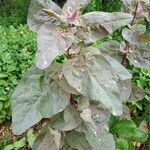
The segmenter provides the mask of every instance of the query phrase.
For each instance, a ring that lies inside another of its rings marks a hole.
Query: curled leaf
[[[31,0],[28,12],[28,16],[27,21],[29,27],[32,31],[36,32],[38,31],[40,26],[45,22],[49,21],[50,19],[50,17],[43,11],[41,10],[46,9],[51,10],[58,14],[61,14],[61,8],[51,0],[46,0],[48,1],[42,0]]]

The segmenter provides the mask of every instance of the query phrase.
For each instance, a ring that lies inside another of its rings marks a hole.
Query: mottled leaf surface
[[[70,94],[66,92],[59,87],[58,83],[54,81],[50,78],[44,77],[42,71],[39,70],[34,67],[31,67],[23,77],[19,84],[15,90],[13,95],[12,98],[12,113],[13,111],[12,120],[13,130],[14,134],[21,134],[27,130],[29,128],[39,122],[42,118],[49,117],[50,117],[62,111],[69,103],[70,98]]]
[[[56,26],[51,25],[51,23],[44,23],[40,28],[38,32],[38,49],[36,55],[36,64],[39,69],[44,69],[48,67],[58,55],[60,55],[64,54],[66,50],[70,47],[73,41],[74,36],[73,35],[71,32],[63,32],[62,29]]]
[[[111,66],[105,58],[101,55],[91,55],[88,52],[85,56],[77,58],[72,60],[68,60],[64,65],[63,69],[63,73],[68,83],[80,93],[92,100],[98,101],[100,102],[108,108],[114,115],[118,115],[122,113],[122,105],[119,99],[119,95],[118,90],[119,92],[118,85],[118,77],[115,75],[113,70]],[[69,72],[67,71],[70,70]]]
[[[132,20],[132,15],[127,13],[119,12],[109,13],[97,11],[98,12],[93,12],[87,13],[85,14],[80,16],[79,21],[79,25],[85,27],[96,25],[102,26],[104,28],[110,33],[121,27],[129,24]]]
[[[107,132],[104,128],[102,129],[101,129],[94,125],[90,123],[86,122],[86,123],[78,128],[77,131],[82,132],[84,132],[86,136],[86,138],[93,150],[100,150],[98,149],[105,150],[115,150],[115,142],[112,135]]]

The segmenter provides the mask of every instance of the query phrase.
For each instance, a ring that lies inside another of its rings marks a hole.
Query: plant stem
[[[127,41],[124,43],[126,44],[125,47],[125,51],[123,55],[122,54],[121,64],[124,65],[126,60],[127,55],[129,52],[129,47],[130,49],[129,44],[129,42]],[[136,2],[136,8],[135,9],[133,18],[131,22],[131,26],[133,26],[137,16],[139,13],[137,13],[138,10],[139,2]]]
[[[71,105],[75,106],[76,104],[73,94],[71,94],[70,99],[70,101]]]

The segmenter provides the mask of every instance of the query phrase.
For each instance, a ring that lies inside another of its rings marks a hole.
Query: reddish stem
[[[123,55],[122,54],[121,64],[124,65],[126,60],[127,54],[129,51],[129,44],[126,40],[125,51]]]
[[[127,55],[129,52],[129,42],[126,41],[125,44],[126,42],[125,50],[124,48],[125,51],[123,55],[122,54],[121,64],[124,65],[126,60]],[[131,22],[131,26],[133,26],[137,16],[139,13],[137,13],[139,4],[139,1],[138,3],[137,1],[136,6],[133,18]]]
[[[132,27],[134,24],[135,20],[137,16],[138,7],[139,5],[139,1],[138,3],[137,1],[136,6],[134,13],[133,19],[131,23]]]
[[[76,104],[73,94],[71,94],[70,99],[70,101],[71,105],[76,106]]]

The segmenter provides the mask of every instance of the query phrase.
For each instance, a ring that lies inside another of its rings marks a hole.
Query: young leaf
[[[40,28],[38,32],[38,50],[36,54],[36,64],[39,69],[44,69],[48,67],[53,61],[57,56],[64,54],[66,50],[70,47],[73,41],[74,37],[74,36],[72,32],[63,32],[61,28],[58,27],[53,25],[49,22],[45,22]]]
[[[78,113],[73,107],[69,106],[67,107],[66,107],[63,113],[63,115],[61,114],[59,114],[55,116],[51,119],[51,126],[56,129],[60,131],[69,131],[76,128],[80,125],[81,125],[82,121],[82,120],[79,115]],[[57,116],[57,120],[56,118]]]
[[[12,111],[13,113],[12,118],[13,130],[14,134],[21,134],[27,130],[29,128],[37,123],[43,118],[50,117],[62,111],[69,103],[70,98],[70,94],[66,92],[61,88],[59,87],[58,82],[59,81],[56,82],[51,79],[44,77],[42,71],[39,70],[34,67],[31,67],[24,76],[15,90],[13,95],[12,98]]]
[[[122,114],[122,105],[119,99],[118,94],[119,94],[118,83],[117,84],[118,79],[114,73],[112,68],[106,59],[101,55],[96,55],[90,56],[88,52],[85,56],[86,57],[81,57],[71,60],[66,61],[63,68],[63,73],[68,83],[80,93],[92,100],[98,101],[100,102],[108,108],[114,115],[118,115]]]
[[[110,134],[106,131],[105,130],[105,129],[98,128],[98,127],[90,123],[86,122],[87,123],[83,123],[85,124],[77,128],[77,131],[80,132],[84,132],[87,140],[88,141],[90,145],[93,150],[99,150],[99,147],[102,150],[115,150],[115,142],[112,135]]]
[[[98,12],[93,12],[87,13],[81,16],[80,15],[79,22],[79,26],[86,27],[96,25],[102,26],[104,28],[110,33],[121,27],[129,24],[132,20],[133,16],[131,14],[120,12],[109,13],[97,11]]]
[[[33,144],[34,143],[36,139],[36,135],[33,133],[33,129],[29,129],[27,133],[27,140],[30,148],[32,148]]]
[[[128,142],[125,140],[121,138],[119,138],[118,140],[117,138],[116,145],[116,150],[128,150]]]
[[[31,0],[28,12],[28,16],[27,21],[29,27],[32,31],[37,32],[40,26],[45,22],[49,21],[50,19],[50,17],[43,11],[41,10],[46,9],[51,10],[58,14],[61,14],[61,8],[51,0],[46,0],[48,1],[42,0]]]
[[[69,144],[67,145],[69,145],[73,148],[80,150],[90,150],[90,147],[87,141],[86,142],[85,134],[84,133],[80,133],[75,131],[71,131],[73,132],[68,133],[65,138],[67,143]]]
[[[67,21],[72,20],[72,21],[75,20],[78,14],[77,13],[78,10],[85,7],[91,0],[81,0],[83,1],[77,0],[72,0],[74,1],[70,0],[67,0],[67,1],[63,7],[62,10],[63,14],[66,19],[68,18],[69,20]]]

